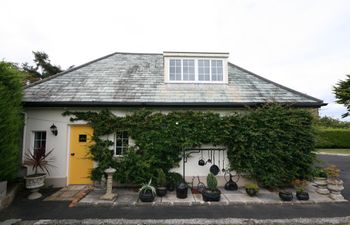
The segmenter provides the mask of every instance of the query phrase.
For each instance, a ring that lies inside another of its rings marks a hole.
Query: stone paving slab
[[[60,190],[44,199],[44,201],[71,201],[75,199],[81,192],[89,190],[92,187],[88,185],[70,185],[61,189]]]
[[[141,202],[138,198],[138,193],[136,189],[120,188],[114,188],[113,192],[118,194],[118,196],[114,201],[102,200],[98,199],[106,192],[101,189],[96,189],[92,191],[79,202],[78,205],[124,205],[128,206],[137,205],[153,206],[162,205],[185,205],[189,206],[194,205],[218,205],[251,204],[313,204],[329,202],[331,203],[348,201],[344,200],[336,201],[329,198],[328,195],[321,195],[315,192],[315,188],[311,184],[305,189],[309,192],[310,200],[306,201],[300,201],[296,199],[295,190],[291,189],[284,189],[287,191],[292,191],[294,199],[289,202],[285,202],[281,201],[278,195],[278,192],[274,192],[261,188],[257,196],[251,197],[247,195],[244,188],[240,188],[236,191],[228,191],[220,187],[221,193],[221,200],[218,202],[203,202],[201,194],[194,194],[189,190],[187,199],[177,199],[175,191],[166,193],[168,194],[164,197],[156,197],[154,202],[148,203]]]

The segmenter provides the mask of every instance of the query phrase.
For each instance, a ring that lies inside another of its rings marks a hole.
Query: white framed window
[[[34,135],[33,146],[34,153],[35,152],[39,151],[40,153],[45,154],[46,148],[46,131],[33,131]]]
[[[168,58],[165,62],[165,66],[167,66],[165,74],[165,81],[179,83],[228,83],[227,70],[227,62],[225,59],[197,58]]]
[[[115,134],[115,142],[114,155],[117,156],[121,156],[127,151],[129,144],[129,136],[127,131],[117,131]]]

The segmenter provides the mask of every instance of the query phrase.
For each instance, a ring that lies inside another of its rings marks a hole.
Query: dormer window
[[[164,52],[164,60],[165,82],[174,83],[228,83],[227,72],[227,60],[228,54],[224,53],[186,53]]]

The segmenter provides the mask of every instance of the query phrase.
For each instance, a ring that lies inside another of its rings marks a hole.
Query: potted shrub
[[[207,187],[202,193],[202,197],[204,201],[220,201],[221,193],[219,189],[217,187],[217,180],[215,176],[211,173],[209,173],[207,177]]]
[[[283,201],[291,201],[293,200],[293,196],[292,192],[286,191],[280,191],[279,194],[280,199]]]
[[[25,181],[25,185],[27,189],[28,189],[32,192],[28,197],[28,199],[36,199],[41,197],[42,196],[39,192],[39,189],[44,186],[45,182],[46,173],[49,174],[49,172],[48,168],[53,165],[50,163],[54,160],[50,156],[53,151],[53,149],[46,153],[45,149],[41,148],[33,151],[34,152],[28,151],[25,153],[24,162],[23,164],[26,166],[31,167],[34,172],[34,174],[28,175],[24,177]],[[39,169],[41,170],[40,174],[38,170]]]
[[[151,185],[152,181],[152,179],[150,179],[148,183],[149,184],[144,184],[139,190],[139,199],[143,202],[153,202],[156,195],[156,191],[155,187]]]
[[[308,192],[305,191],[305,187],[307,183],[305,180],[297,179],[293,181],[293,184],[296,189],[296,195],[297,199],[302,201],[309,200],[309,196]]]
[[[161,197],[165,196],[167,192],[166,181],[166,177],[164,171],[161,169],[158,170],[157,185],[156,192],[159,197]]]
[[[330,198],[332,198],[334,200],[342,200],[343,198],[342,194],[341,196],[341,191],[344,189],[343,182],[339,177],[340,175],[340,169],[335,165],[330,165],[330,166],[326,168],[327,178],[327,188],[329,189],[330,193]]]
[[[259,186],[255,183],[249,183],[245,185],[245,189],[247,194],[252,197],[252,196],[256,196],[259,191]]]

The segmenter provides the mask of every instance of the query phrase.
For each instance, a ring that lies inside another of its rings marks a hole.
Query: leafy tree
[[[346,80],[342,80],[337,83],[335,87],[334,85],[334,92],[337,100],[336,102],[340,104],[344,104],[348,111],[344,114],[341,116],[344,118],[350,115],[350,75],[347,75],[347,79]]]
[[[51,64],[51,62],[48,55],[44,52],[37,51],[33,51],[34,56],[34,60],[35,66],[31,66],[27,63],[23,63],[22,66],[23,70],[29,73],[34,77],[40,79],[48,77],[56,74],[62,72],[62,70],[60,66],[55,65]]]
[[[22,110],[21,104],[22,94],[22,85],[21,81],[23,77],[23,72],[18,69],[15,64],[3,61],[0,61],[0,136],[0,180],[10,180],[16,176],[19,167],[20,137],[22,125],[22,118],[21,114]]]

